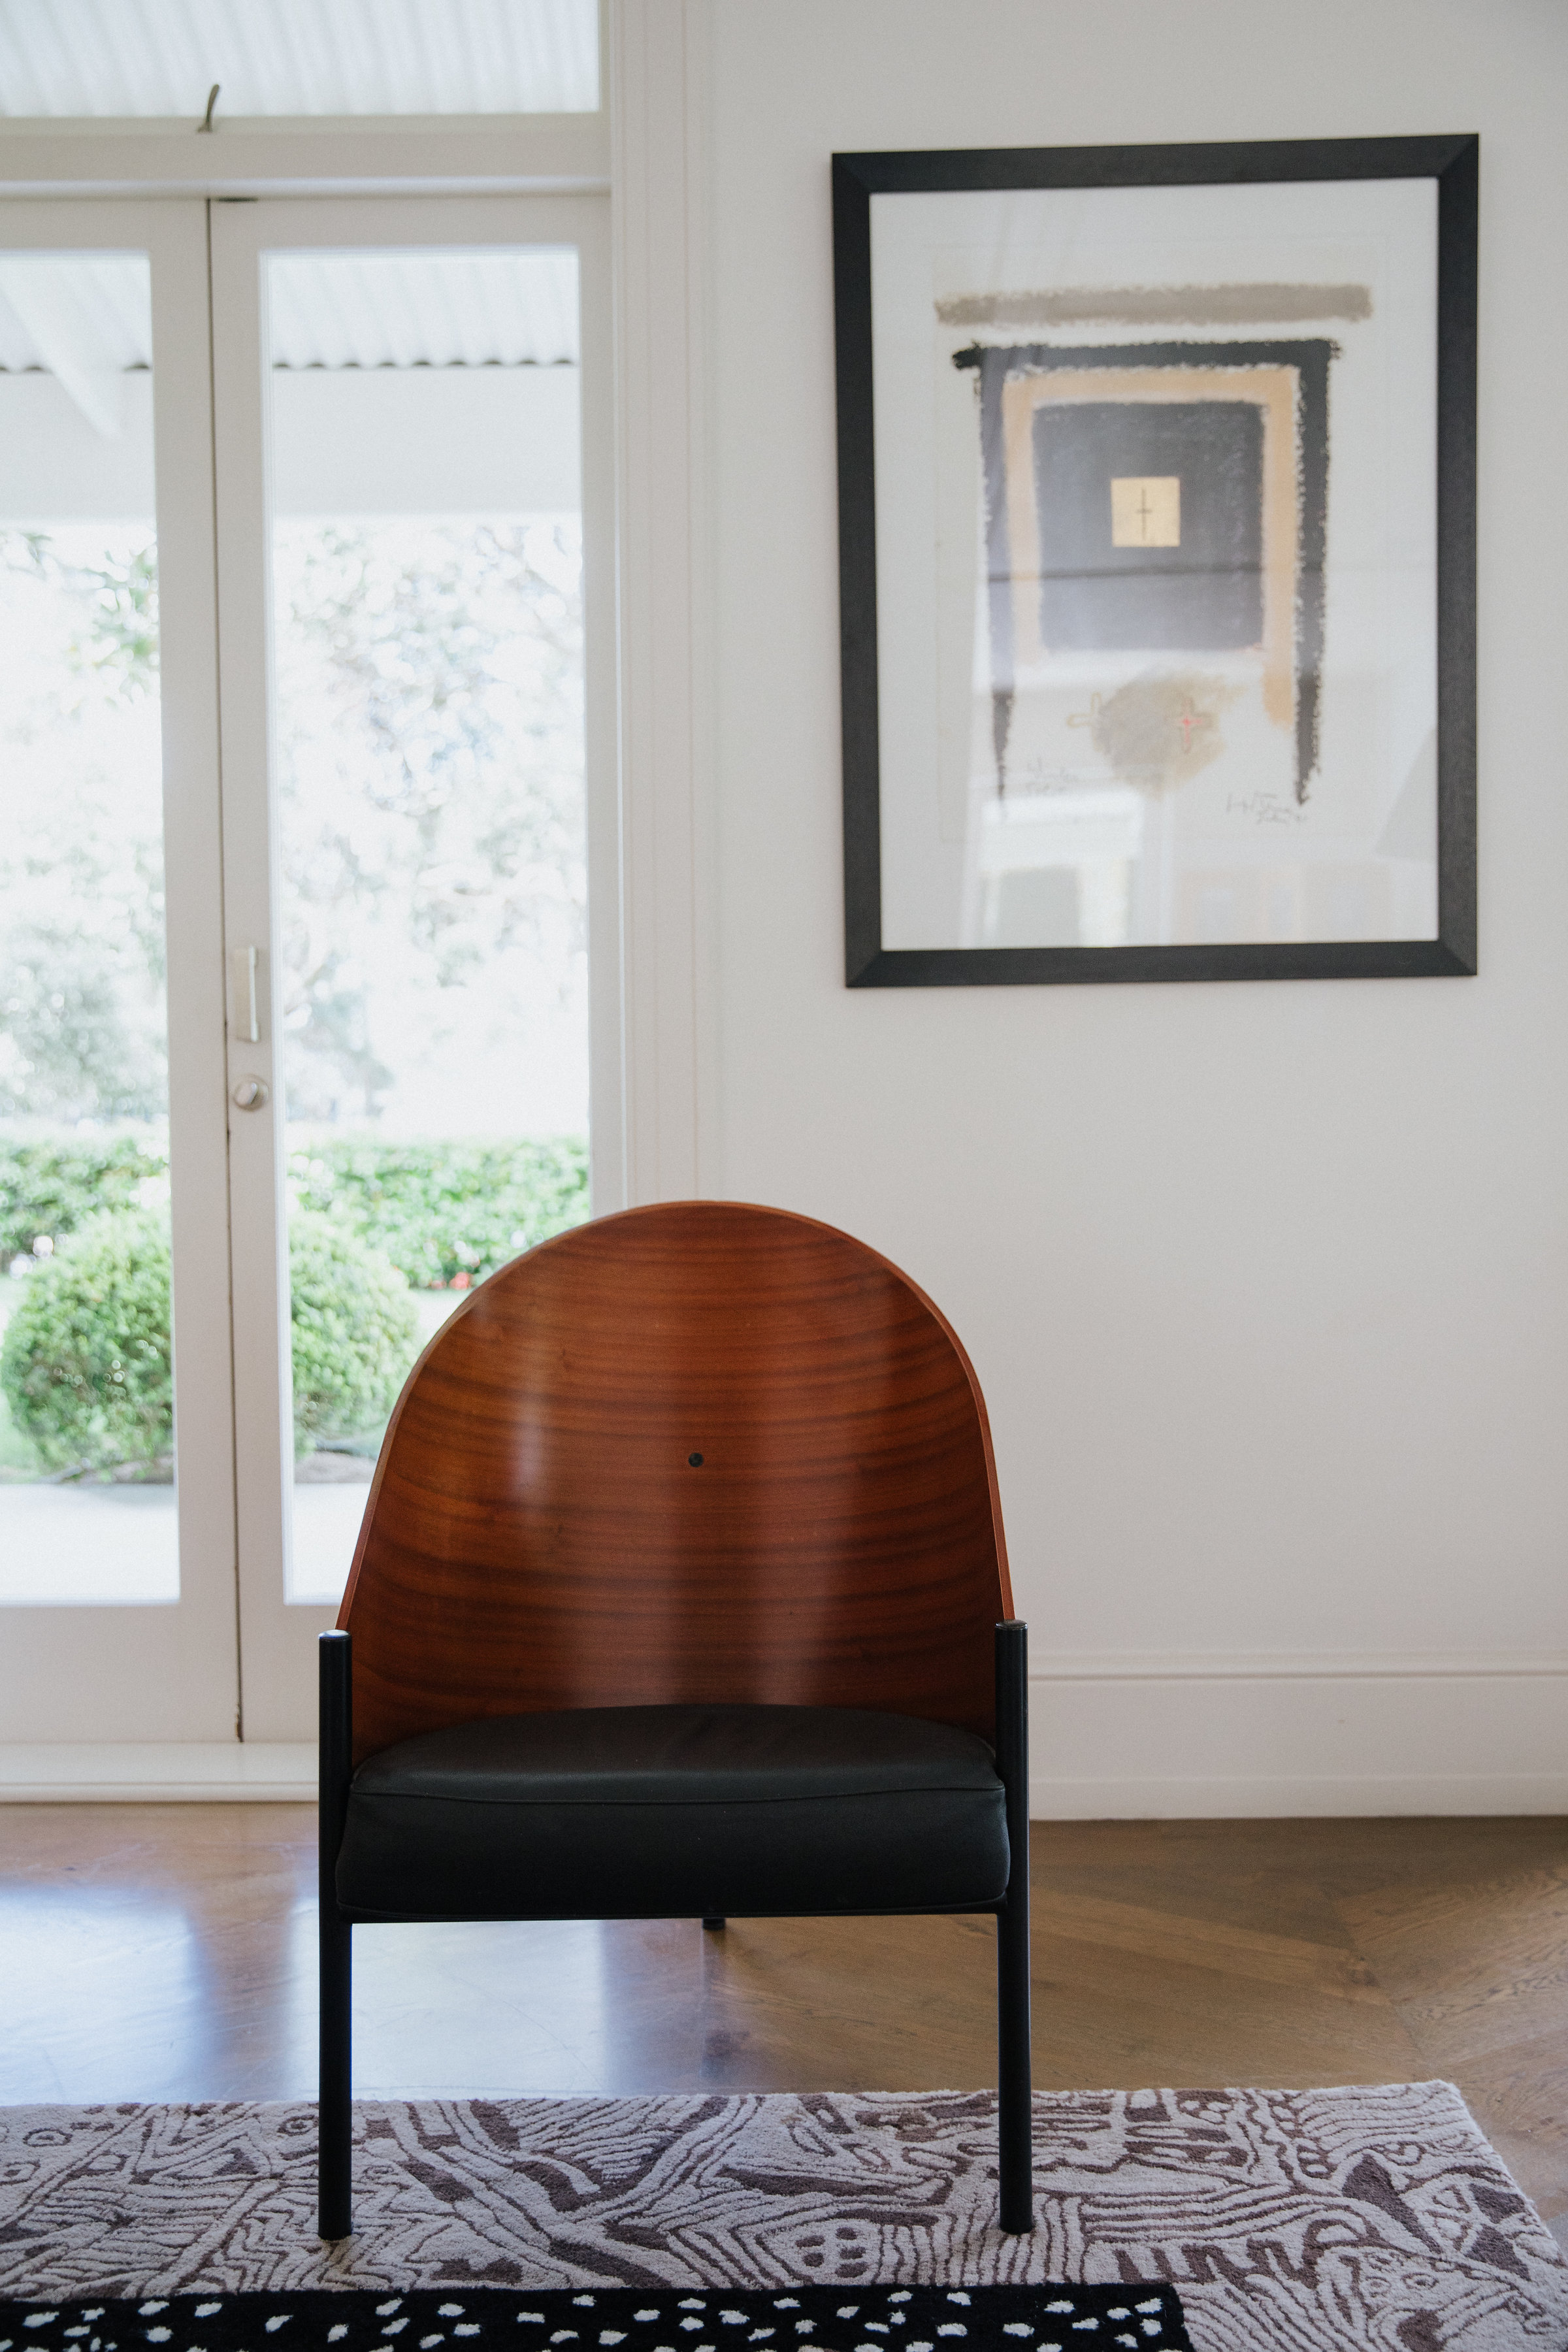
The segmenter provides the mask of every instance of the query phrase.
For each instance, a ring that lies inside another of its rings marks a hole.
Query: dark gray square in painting
[[[1263,635],[1262,533],[1263,413],[1254,402],[1042,402],[1034,418],[1034,458],[1041,554],[1041,635],[1052,648],[1198,650],[1255,646]],[[1113,545],[1112,480],[1174,478],[1180,481],[1180,539],[1175,545]]]

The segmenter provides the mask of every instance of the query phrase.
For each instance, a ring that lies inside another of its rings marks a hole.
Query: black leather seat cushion
[[[340,1903],[358,1918],[573,1918],[777,1915],[958,1909],[996,1902],[1009,1874],[1003,1789],[990,1748],[974,1734],[891,1713],[785,1706],[690,1705],[542,1713],[470,1722],[405,1740],[367,1759],[353,1779],[336,1874]]]

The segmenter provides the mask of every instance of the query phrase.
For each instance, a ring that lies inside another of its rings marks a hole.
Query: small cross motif
[[[1212,713],[1194,711],[1190,698],[1184,698],[1183,707],[1175,720],[1182,731],[1184,753],[1191,750],[1194,729],[1210,727],[1214,722]]]
[[[1181,543],[1181,483],[1179,476],[1160,478],[1112,478],[1110,482],[1111,541],[1116,547],[1175,547]]]

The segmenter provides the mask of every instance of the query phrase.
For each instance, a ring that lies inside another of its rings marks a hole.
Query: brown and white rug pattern
[[[997,2232],[994,2100],[987,2095],[766,2095],[368,2104],[356,2112],[356,2236],[332,2250],[314,2237],[315,2110],[308,2105],[0,2108],[0,2294],[38,2296],[325,2285],[768,2286],[789,2282],[1173,2281],[1198,2352],[1562,2352],[1568,2344],[1568,2263],[1449,2084],[1302,2091],[1172,2091],[1040,2095],[1035,2105],[1037,2232],[1022,2239]]]

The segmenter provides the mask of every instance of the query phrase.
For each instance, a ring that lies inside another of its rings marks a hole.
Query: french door
[[[0,1736],[9,1741],[232,1741],[238,1711],[230,1340],[212,457],[205,206],[153,203],[10,204],[0,210],[0,954],[7,1191],[24,1222],[6,1233],[4,1465],[0,1498]],[[100,1200],[121,1225],[72,1282],[68,1259]]]
[[[44,1008],[0,1059],[0,1145],[79,1190],[11,1263],[0,1505],[0,1740],[297,1742],[313,1736],[313,1638],[335,1613],[387,1410],[409,1362],[471,1279],[585,1207],[582,1160],[591,1120],[598,1206],[616,1205],[619,1118],[606,253],[603,208],[592,199],[439,198],[13,205],[0,215],[0,403],[22,390],[0,467],[0,579],[44,665],[0,685],[0,756],[15,846],[50,774],[65,782],[0,887],[42,943],[6,1003]],[[119,1339],[58,1343],[97,1252],[110,1270]],[[173,1336],[173,1413],[156,1390],[159,1304]],[[137,594],[153,579],[158,613],[138,636]],[[137,929],[142,961],[99,934]]]

